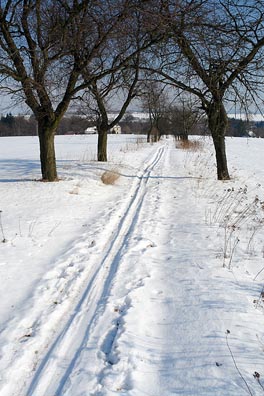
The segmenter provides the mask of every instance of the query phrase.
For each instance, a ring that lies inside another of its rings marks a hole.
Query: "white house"
[[[90,127],[86,128],[85,133],[86,134],[96,134],[97,133],[97,129],[95,125],[94,127]]]
[[[116,125],[112,128],[110,129],[110,133],[113,134],[121,134],[121,126],[117,124],[118,125]]]
[[[108,131],[108,133],[113,134],[121,134],[121,129],[120,125],[116,125]],[[98,133],[97,130],[96,126],[92,126],[94,127],[90,127],[86,128],[85,133],[86,134],[96,134]]]
[[[254,138],[256,138],[257,137],[255,133],[251,130],[248,131],[248,136]]]

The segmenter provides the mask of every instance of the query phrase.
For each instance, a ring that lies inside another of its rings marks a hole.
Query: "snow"
[[[203,139],[199,151],[177,148],[172,137],[150,146],[139,136],[109,135],[109,163],[95,162],[97,136],[56,136],[56,150],[60,181],[56,183],[40,183],[37,137],[1,138],[0,155],[1,230],[0,257],[0,396],[110,396],[119,394],[128,396],[213,395],[236,396],[246,394],[263,395],[264,334],[263,253],[264,190],[263,139],[227,138],[228,158],[232,180],[224,182],[216,181],[213,147],[209,138]],[[120,175],[115,184],[103,184],[101,176],[107,169]]]

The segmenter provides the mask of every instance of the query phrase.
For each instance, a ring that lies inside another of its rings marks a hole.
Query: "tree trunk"
[[[107,162],[107,130],[105,129],[102,129],[98,130],[98,142],[97,153],[97,157],[98,161],[103,162]]]
[[[151,129],[149,129],[147,133],[147,143],[150,143],[151,141]]]
[[[56,164],[55,151],[54,138],[56,129],[47,125],[49,124],[42,121],[38,121],[38,131],[40,146],[40,155],[41,167],[42,177],[43,181],[47,181],[52,182],[58,180],[57,173]]]
[[[230,178],[228,170],[227,163],[225,143],[225,135],[228,124],[228,120],[225,108],[222,101],[213,101],[209,106],[207,110],[208,124],[213,140],[216,155],[217,173],[218,180],[229,180]]]
[[[184,141],[188,141],[189,140],[188,137],[188,128],[184,127],[183,135],[182,136],[182,140]]]

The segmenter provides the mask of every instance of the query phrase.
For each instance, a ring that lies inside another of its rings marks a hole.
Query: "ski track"
[[[109,223],[101,230],[103,222],[98,223],[94,234],[84,233],[63,256],[58,258],[53,271],[47,272],[46,280],[33,298],[35,305],[42,298],[46,298],[48,307],[51,299],[56,299],[55,320],[45,306],[44,320],[39,310],[34,310],[24,321],[10,322],[9,329],[13,326],[25,329],[24,335],[17,341],[25,346],[16,362],[12,354],[6,371],[11,380],[0,396],[112,396],[118,394],[129,396],[166,396],[173,395],[198,396],[240,396],[248,393],[244,383],[236,371],[225,342],[225,329],[232,329],[229,342],[243,369],[243,359],[247,360],[247,369],[243,373],[255,396],[263,393],[251,374],[255,371],[260,372],[264,360],[252,348],[258,328],[255,324],[256,309],[248,310],[248,302],[240,293],[240,288],[249,286],[236,283],[231,272],[226,275],[225,283],[228,293],[223,292],[223,270],[217,259],[209,261],[207,257],[215,257],[217,249],[212,229],[202,222],[203,214],[199,193],[205,193],[204,186],[199,191],[199,184],[207,182],[197,177],[193,177],[182,168],[183,156],[175,155],[175,148],[165,142],[153,150],[140,171],[135,175],[127,198],[118,202],[120,208],[111,210]],[[252,328],[240,327],[239,317],[242,321],[246,311],[251,318]],[[239,340],[240,333],[247,340],[249,345],[241,346]],[[33,361],[34,367],[21,368],[27,360]],[[18,372],[17,385],[10,377]],[[45,294],[45,287],[59,291]],[[39,348],[40,353],[34,357],[34,348]],[[61,296],[62,305],[59,300],[61,287],[64,291]],[[252,298],[258,291],[251,290]],[[99,235],[99,241],[90,238]]]
[[[210,238],[210,230],[201,221],[202,215],[196,194],[186,197],[188,183],[197,189],[198,178],[179,174],[181,157],[177,159],[174,148],[168,148],[150,178],[151,182],[142,202],[142,210],[137,211],[135,220],[118,256],[118,266],[99,318],[90,334],[89,341],[80,353],[63,389],[57,396],[112,396],[119,393],[128,396],[153,396],[181,394],[188,396],[236,396],[246,394],[245,385],[235,370],[225,343],[225,329],[232,327],[233,313],[236,312],[235,321],[239,321],[239,315],[245,311],[247,302],[242,299],[239,306],[233,306],[238,290],[234,289],[232,273],[226,283],[229,293],[223,294],[221,269],[208,288],[208,277],[211,278],[211,269],[207,265],[207,258],[215,253],[215,240]],[[261,370],[262,358],[254,355],[249,347],[245,353],[251,353],[250,370],[244,374],[252,388],[256,388],[253,377],[250,373]],[[261,389],[255,389],[254,396],[261,394]]]
[[[104,302],[108,295],[119,264],[121,254],[126,240],[132,231],[146,193],[146,188],[152,171],[161,159],[164,154],[165,146],[161,146],[147,163],[143,171],[138,173],[137,177],[137,181],[128,203],[125,211],[109,242],[109,246],[95,266],[88,284],[66,324],[51,346],[39,365],[30,384],[26,393],[27,396],[34,396],[61,395],[63,391],[65,384],[74,368],[77,360],[84,347],[87,348],[87,343],[89,343],[89,337],[104,309]],[[116,332],[114,331],[109,337],[114,340]],[[106,348],[111,349],[111,345]]]

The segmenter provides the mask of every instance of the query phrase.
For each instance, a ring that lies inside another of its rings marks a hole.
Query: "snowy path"
[[[229,313],[224,311],[232,302],[232,293],[227,296],[223,295],[223,287],[220,277],[213,280],[208,291],[208,278],[211,274],[211,270],[206,261],[207,257],[215,252],[214,241],[210,239],[209,229],[201,223],[202,212],[197,205],[195,194],[187,195],[191,185],[197,181],[187,176],[175,176],[175,169],[179,169],[182,159],[175,157],[175,149],[167,146],[158,161],[154,157],[152,171],[145,179],[139,205],[133,213],[134,218],[115,256],[116,264],[115,276],[111,275],[101,308],[100,316],[93,322],[94,326],[78,354],[65,379],[53,394],[67,396],[106,396],[120,394],[135,396],[147,395],[151,396],[172,395],[234,395],[247,394],[247,389],[235,370],[225,342],[225,334],[226,328],[221,316]],[[232,285],[233,279],[232,274],[224,286]]]
[[[258,291],[257,284],[252,285],[252,276],[248,273],[238,281],[234,273],[222,267],[222,262],[217,256],[221,243],[215,238],[220,228],[206,224],[205,218],[208,202],[207,190],[216,188],[216,182],[192,176],[190,168],[183,166],[186,160],[185,153],[176,150],[172,140],[165,141],[148,151],[144,164],[137,174],[128,176],[130,181],[129,193],[119,201],[119,206],[99,220],[95,230],[86,232],[58,259],[33,297],[33,306],[24,320],[19,317],[9,324],[10,338],[18,338],[16,330],[12,334],[11,328],[27,328],[26,324],[31,323],[30,330],[12,347],[3,348],[6,358],[2,369],[9,381],[5,379],[0,396],[111,396],[119,394],[129,396],[167,396],[176,395],[199,396],[219,396],[262,395],[263,391],[252,375],[255,371],[260,372],[263,365],[260,324],[264,325],[263,312],[254,308],[252,301]],[[235,367],[226,343],[226,329],[231,329],[230,344],[238,365],[252,393],[248,389]],[[13,373],[17,373],[17,382],[11,380]],[[217,188],[224,189],[220,183]]]
[[[157,150],[155,154],[145,166],[144,170],[136,176],[136,181],[125,209],[124,213],[111,236],[101,259],[94,265],[90,280],[73,313],[41,363],[27,392],[28,396],[35,395],[64,394],[64,388],[83,350],[89,348],[90,339],[93,329],[96,325],[104,308],[103,303],[108,295],[115,275],[118,268],[120,259],[124,246],[132,231],[147,190],[147,185],[153,168],[160,162],[164,152],[163,146]]]

